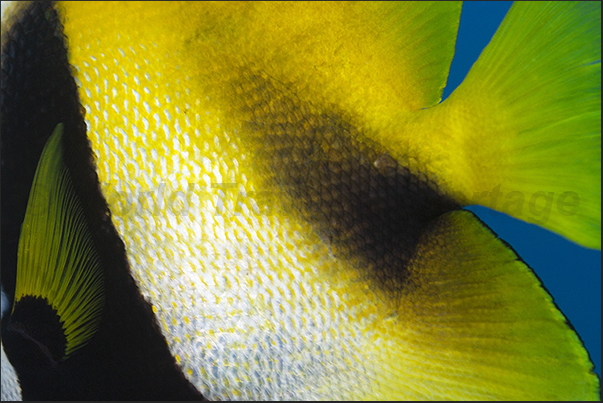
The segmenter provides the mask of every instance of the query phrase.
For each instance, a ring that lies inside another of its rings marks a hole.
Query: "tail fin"
[[[511,9],[495,35],[462,84],[435,112],[445,114],[456,142],[460,145],[464,158],[458,158],[454,171],[463,173],[452,188],[463,189],[460,197],[466,204],[480,204],[545,227],[587,247],[600,248],[601,162],[600,121],[601,107],[601,15],[601,2],[516,2]]]

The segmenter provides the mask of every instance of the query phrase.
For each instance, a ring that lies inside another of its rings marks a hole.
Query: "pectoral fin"
[[[59,124],[46,144],[36,171],[19,240],[17,278],[10,328],[32,341],[47,355],[55,361],[64,360],[88,341],[98,329],[104,305],[104,287],[102,266],[78,197],[75,193],[71,178],[63,161],[62,141],[63,125]]]

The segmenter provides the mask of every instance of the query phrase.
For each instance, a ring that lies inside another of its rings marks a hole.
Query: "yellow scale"
[[[378,368],[373,367],[375,351],[385,347],[371,329],[393,312],[387,299],[371,291],[346,262],[335,259],[324,242],[301,219],[292,214],[264,214],[268,207],[245,195],[263,190],[262,180],[249,169],[249,156],[238,139],[243,134],[226,130],[220,102],[196,90],[204,78],[196,71],[215,68],[210,51],[191,44],[182,45],[182,27],[170,26],[170,13],[201,13],[206,10],[165,3],[146,16],[149,22],[127,30],[122,19],[96,29],[78,13],[99,18],[115,18],[115,12],[93,4],[67,11],[66,33],[86,116],[89,133],[97,159],[100,181],[113,215],[115,225],[125,241],[133,272],[146,298],[152,302],[171,349],[187,376],[207,397],[268,398],[316,398],[322,396],[358,397],[357,392],[375,394]],[[146,5],[128,4],[124,16]],[[374,305],[374,299],[382,300],[382,306]],[[190,18],[193,25],[202,15]]]
[[[422,239],[410,266],[420,275],[411,293],[391,293],[366,277],[355,258],[345,258],[318,234],[293,196],[281,193],[267,173],[268,163],[257,158],[265,150],[276,152],[251,123],[276,116],[284,124],[311,124],[320,112],[335,110],[362,133],[356,140],[385,147],[392,156],[375,159],[374,166],[387,165],[388,157],[433,181],[462,204],[470,203],[473,195],[506,178],[497,171],[511,157],[506,153],[488,155],[489,149],[515,149],[497,138],[480,143],[466,133],[482,133],[486,126],[495,132],[508,117],[502,113],[485,123],[480,119],[492,111],[480,105],[470,120],[462,99],[441,108],[419,111],[438,103],[452,57],[459,10],[459,4],[329,4],[275,6],[271,4],[161,4],[61,2],[70,59],[78,85],[103,191],[112,211],[114,224],[125,242],[132,270],[146,299],[152,303],[174,356],[191,382],[208,398],[390,398],[529,399],[533,396],[561,396],[589,364],[584,351],[573,347],[576,368],[561,369],[555,382],[534,375],[559,357],[546,357],[553,345],[580,345],[575,333],[557,330],[564,319],[521,261],[467,213],[454,212],[438,222],[438,231]],[[573,224],[549,224],[592,247],[593,232],[567,231]],[[544,329],[553,334],[542,346],[516,342]],[[488,161],[482,168],[467,155],[483,148]],[[473,271],[458,270],[468,263],[463,251],[475,250]],[[591,393],[597,380],[589,378],[590,387],[576,393]],[[432,50],[447,49],[445,58]],[[519,323],[510,330],[500,323]],[[503,304],[515,308],[500,313]]]

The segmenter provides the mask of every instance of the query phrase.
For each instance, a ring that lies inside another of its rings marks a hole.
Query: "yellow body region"
[[[584,390],[575,390],[576,379],[590,364],[576,337],[528,269],[497,239],[466,212],[449,213],[437,220],[440,238],[426,232],[409,264],[411,280],[401,289],[388,287],[366,273],[366,262],[347,250],[345,230],[338,232],[338,243],[327,240],[307,205],[321,205],[311,197],[340,197],[328,184],[310,182],[297,193],[288,192],[298,174],[287,172],[304,166],[305,149],[349,173],[357,160],[385,171],[399,165],[462,205],[469,203],[480,182],[474,178],[463,131],[472,126],[458,125],[455,106],[421,110],[438,103],[452,57],[460,6],[454,3],[399,4],[273,3],[220,4],[119,2],[110,4],[67,2],[58,4],[64,20],[69,56],[78,85],[102,188],[113,215],[113,221],[125,243],[132,270],[145,298],[152,303],[174,356],[191,382],[207,397],[254,399],[279,398],[522,399],[592,395],[596,380],[590,377]],[[539,347],[523,340],[543,330],[552,336]],[[551,378],[542,376],[542,368],[566,362],[569,366]],[[570,346],[556,357],[546,356],[558,343]],[[350,149],[357,153],[351,161],[341,153]],[[515,308],[500,313],[505,303]],[[468,256],[459,252],[476,250]]]
[[[227,116],[232,110],[227,101],[240,105],[248,102],[248,94],[231,87],[238,84],[241,89],[250,82],[254,64],[271,65],[268,54],[258,54],[257,47],[242,54],[241,50],[254,45],[245,37],[236,33],[224,38],[211,31],[216,21],[229,18],[228,5],[207,8],[168,3],[144,13],[135,10],[147,5],[134,3],[124,5],[123,20],[110,8],[96,4],[80,5],[62,4],[66,9],[66,29],[72,63],[75,67],[101,181],[117,227],[126,244],[132,268],[144,294],[156,308],[170,346],[191,380],[207,396],[256,398],[280,395],[281,390],[306,398],[334,395],[360,398],[380,393],[372,351],[383,347],[372,329],[395,311],[391,300],[361,280],[352,263],[338,260],[313,230],[291,208],[284,212],[264,202],[275,189],[254,168],[249,138],[255,148],[265,147],[261,137],[247,133]],[[126,30],[128,13],[143,14],[148,21]],[[187,30],[173,14],[191,16]],[[98,26],[80,15],[112,21]],[[227,21],[229,30],[237,28],[238,22]],[[329,58],[317,49],[315,53],[325,61]],[[276,32],[269,38],[277,41],[282,37]],[[368,75],[375,74],[372,66],[364,71]],[[272,81],[284,80],[283,73]]]

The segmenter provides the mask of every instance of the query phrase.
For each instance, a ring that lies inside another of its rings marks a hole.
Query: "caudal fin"
[[[450,160],[456,175],[454,189],[464,189],[456,196],[468,204],[479,204],[505,212],[520,219],[543,226],[587,247],[600,248],[601,164],[601,64],[601,2],[515,2],[489,45],[483,52],[460,87],[439,107],[437,113],[443,113],[460,152]]]

